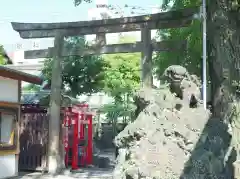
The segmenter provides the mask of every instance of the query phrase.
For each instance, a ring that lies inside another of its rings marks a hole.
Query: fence
[[[29,106],[23,105],[22,110],[20,124],[19,128],[20,140],[19,166],[19,170],[37,170],[41,171],[45,169],[47,165],[47,157],[48,135],[48,117],[47,112],[45,109],[41,108],[38,106]]]

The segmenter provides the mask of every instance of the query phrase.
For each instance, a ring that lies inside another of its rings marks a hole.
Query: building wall
[[[17,160],[17,156],[15,151],[0,151],[0,178],[2,178],[11,177],[16,175],[18,171]],[[0,77],[0,101],[3,102],[10,102],[15,103],[19,102],[18,93],[18,81],[2,77]],[[2,134],[4,133],[3,137],[9,137],[9,134],[10,136],[12,131],[9,127],[9,121],[4,120],[0,121],[4,124],[1,124],[6,127],[1,128],[6,130],[2,130],[1,133]]]
[[[17,103],[18,101],[18,82],[17,80],[7,79],[9,78],[0,77],[0,101],[8,102],[12,102]]]
[[[13,62],[14,65],[36,65],[43,64],[44,60],[44,58],[29,59],[25,59],[24,56],[24,52],[26,51],[22,50],[18,50],[11,53],[11,58]],[[36,49],[27,49],[30,50],[38,50]]]
[[[12,69],[24,72],[29,74],[36,75],[37,75],[37,76],[41,74],[41,70],[43,67],[43,63],[35,64],[26,64],[28,63],[24,64],[10,65],[4,65],[7,67],[11,69]],[[23,87],[30,84],[31,83],[28,83],[23,81],[21,82],[22,86]]]
[[[17,168],[18,168],[16,164],[16,159],[15,155],[3,155],[5,156],[0,156],[0,177],[1,179],[14,176],[17,174]]]

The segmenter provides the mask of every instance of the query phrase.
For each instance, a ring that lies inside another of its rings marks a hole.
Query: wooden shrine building
[[[21,88],[21,81],[25,81],[31,83],[41,85],[42,81],[39,77],[35,76],[29,74],[14,70],[8,68],[0,65],[0,178],[6,178],[16,176],[18,173],[18,166],[19,144],[18,125],[20,117],[20,110]]]

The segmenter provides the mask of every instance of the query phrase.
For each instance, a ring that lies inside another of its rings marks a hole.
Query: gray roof
[[[37,76],[33,75],[20,71],[9,68],[3,65],[0,65],[0,76],[6,77],[8,78],[15,79],[19,80],[24,81],[35,84],[42,84],[42,82],[43,80]]]
[[[36,104],[47,105],[49,104],[50,96],[50,91],[46,90],[39,90],[41,91],[31,92],[22,92],[21,101],[22,104]],[[62,104],[63,106],[67,106],[77,104],[85,103],[85,101],[81,101],[77,99],[66,95],[62,95]]]
[[[38,104],[42,98],[43,98],[49,95],[51,93],[47,92],[22,92],[21,101],[22,104]]]
[[[87,103],[91,109],[98,109],[102,108],[105,104],[111,103],[113,100],[113,99],[105,94],[100,93],[96,93],[89,96],[87,95],[82,95],[76,99],[65,95],[63,95],[66,99],[70,100],[72,104],[81,103]],[[24,104],[39,104],[40,100],[46,98],[50,95],[50,91],[46,90],[41,90],[38,92],[22,92],[21,103]]]

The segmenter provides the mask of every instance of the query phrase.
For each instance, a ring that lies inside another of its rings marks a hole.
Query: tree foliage
[[[102,111],[106,113],[108,118],[112,123],[114,129],[116,126],[117,119],[122,118],[124,123],[131,120],[134,112],[135,111],[135,107],[133,103],[132,96],[133,92],[139,87],[140,83],[140,60],[141,56],[140,53],[124,53],[122,54],[118,54],[104,55],[103,59],[104,58],[109,65],[105,70],[105,89],[104,87],[105,92],[114,98],[114,102],[106,105],[103,107]],[[131,42],[135,40],[132,36],[124,36],[120,38],[119,43],[127,43]]]
[[[5,53],[4,49],[2,45],[0,45],[0,65],[5,65],[6,64]]]
[[[32,91],[33,92],[40,91],[41,86],[33,84],[29,84],[25,86],[21,89],[24,91]]]
[[[103,58],[110,64],[108,68],[105,69],[105,91],[109,94],[115,97],[125,93],[131,92],[139,86],[140,80],[140,74],[139,76],[140,71],[139,64],[140,58],[140,54],[135,53],[131,54],[120,54],[108,55]]]
[[[103,57],[105,60],[109,65],[105,70],[105,89],[104,87],[105,92],[109,94],[114,97],[120,96],[125,93],[130,93],[134,90],[139,87],[140,81],[140,62],[141,54],[139,53],[124,53],[122,54],[116,54],[104,55]],[[119,44],[124,43],[128,43],[133,41],[133,37],[129,36],[122,36],[118,42]]]
[[[182,65],[188,69],[190,73],[193,73],[197,75],[201,74],[202,49],[202,40],[201,21],[197,19],[192,22],[190,26],[182,28],[169,29],[163,30],[159,30],[159,35],[162,40],[187,40],[187,47],[185,51],[164,52],[158,53],[156,58],[155,63],[157,70],[157,74],[160,75],[162,74],[164,69],[168,67],[169,65],[174,64]],[[201,0],[164,0],[163,3],[162,8],[166,10],[177,9],[181,9],[187,7],[199,6],[201,4]]]
[[[92,2],[92,0],[74,0],[74,5],[77,6],[81,4],[83,2],[87,2],[88,3]]]
[[[87,94],[96,92],[102,90],[104,86],[103,79],[104,81],[104,68],[107,67],[107,63],[99,56],[87,56],[81,57],[71,56],[63,59],[62,65],[63,69],[62,75],[64,92],[69,95],[75,97],[81,94],[87,93]],[[80,49],[86,47],[85,40],[81,37],[72,37],[65,40],[65,47],[70,51],[76,48]],[[52,67],[53,59],[46,59],[44,64],[43,73],[46,78],[51,82],[52,71]]]

